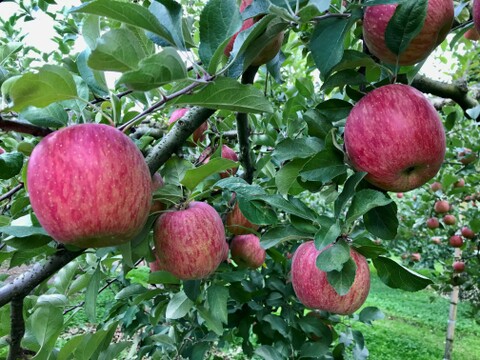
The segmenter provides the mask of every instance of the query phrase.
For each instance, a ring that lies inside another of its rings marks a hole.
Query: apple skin
[[[277,54],[280,50],[284,39],[284,32],[280,32],[275,38],[270,41],[252,61],[251,66],[260,66],[267,63],[273,59]],[[235,40],[240,32],[245,30],[249,28],[255,24],[259,20],[256,18],[249,18],[244,21],[240,30],[236,33],[235,33],[227,44],[224,50],[224,54],[229,57],[234,45]],[[240,11],[241,13],[251,4],[253,0],[242,0],[240,7]]]
[[[67,127],[54,132],[43,138],[33,151],[28,164],[27,177],[28,190],[32,207],[41,225],[57,242],[74,245],[81,248],[114,246],[128,242],[141,231],[147,220],[151,204],[152,196],[151,189],[152,183],[149,170],[142,154],[130,138],[113,127],[101,124],[80,124]]]
[[[458,235],[454,235],[449,238],[449,244],[453,247],[461,247],[463,244],[463,238],[460,236]]]
[[[476,41],[480,39],[480,35],[476,28],[474,27],[469,29],[463,34],[464,38],[472,41]]]
[[[241,267],[243,267],[255,269],[261,266],[265,261],[266,256],[266,252],[264,248],[260,245],[260,239],[256,235],[252,234],[248,234],[244,235],[238,235],[234,236],[230,244],[230,248],[231,258]]]
[[[432,237],[431,239],[432,243],[437,244],[437,245],[441,244],[441,239],[438,237]]]
[[[346,295],[340,296],[328,282],[326,273],[317,268],[316,264],[316,260],[321,251],[316,249],[313,241],[308,241],[301,244],[294,253],[291,266],[292,284],[296,295],[300,301],[308,308],[322,310],[343,315],[351,314],[360,308],[365,301],[368,295],[370,287],[370,273],[367,261],[364,257],[351,248],[350,253],[357,266],[354,283]]]
[[[4,153],[5,151],[1,146],[0,149],[0,155]]]
[[[448,214],[444,216],[443,219],[444,224],[449,225],[454,225],[456,223],[456,219],[454,215],[453,215]]]
[[[354,106],[346,120],[344,135],[345,148],[351,164],[357,171],[364,171],[368,173],[364,179],[383,190],[397,192],[405,192],[419,187],[434,177],[443,163],[446,147],[446,142],[444,129],[438,114],[432,105],[421,92],[407,85],[393,84],[380,87],[367,94]]]
[[[465,180],[462,178],[460,179],[453,184],[454,187],[456,188],[460,188],[465,186]]]
[[[152,184],[151,189],[152,187],[152,194],[157,190],[162,187],[164,186],[164,181],[162,177],[159,173],[155,173],[152,177]],[[165,210],[165,204],[158,200],[153,200],[150,210],[150,214],[158,212]]]
[[[469,227],[465,226],[461,228],[461,235],[466,238],[471,239],[473,239],[475,237],[475,233]]]
[[[413,65],[427,58],[430,54],[446,37],[452,25],[454,18],[454,4],[452,0],[428,0],[427,16],[425,20],[424,25],[419,34],[415,36],[403,53],[399,54],[398,61],[399,65]],[[392,5],[382,5],[370,6],[365,9],[363,21],[363,34],[364,40],[370,52],[384,62],[391,64],[396,64],[397,60],[397,56],[391,51],[387,47],[385,39],[385,33],[387,26],[395,11],[397,4]]]
[[[226,229],[231,233],[235,235],[239,235],[248,234],[256,231],[259,229],[259,225],[254,224],[249,221],[242,213],[239,207],[238,202],[236,202],[232,210],[227,214],[226,219]]]
[[[234,161],[238,161],[238,157],[234,150],[229,147],[226,145],[222,145],[221,153],[221,157],[227,159],[233,160]],[[205,164],[209,162],[212,151],[211,147],[207,147],[202,153],[199,158],[199,162]],[[235,175],[238,169],[238,167],[234,167],[234,168],[224,171],[219,174],[221,178],[226,178]]]
[[[455,261],[452,266],[455,273],[461,273],[465,271],[465,263],[462,261]]]
[[[473,162],[477,159],[477,155],[471,149],[467,148],[463,148],[462,150],[457,153],[457,157],[460,162],[464,165],[467,165]]]
[[[170,272],[178,278],[183,280],[202,279],[207,277],[214,272],[225,257],[225,247],[226,239],[223,224],[219,214],[212,206],[204,202],[197,202],[193,201],[184,209],[165,212],[159,216],[154,225],[154,240],[156,253],[165,270]]]
[[[149,267],[151,272],[162,271],[164,270],[164,268],[154,249],[153,252],[153,253],[155,256],[155,261],[153,261],[149,263]]]
[[[411,261],[415,262],[419,262],[421,259],[421,254],[419,253],[412,253],[410,256]]]
[[[436,217],[432,217],[427,220],[426,224],[429,229],[434,229],[438,228],[440,224],[438,219]]]
[[[207,131],[208,127],[208,122],[204,122],[193,132],[192,137],[194,143],[197,144],[202,141],[205,140],[206,135],[205,132]],[[169,124],[173,124],[174,123],[179,119],[186,115],[186,113],[190,110],[187,108],[181,108],[173,111],[169,119]]]
[[[474,26],[478,33],[480,33],[480,0],[473,0],[473,12],[472,16],[473,18]]]
[[[435,192],[442,189],[442,184],[439,182],[435,182],[430,185],[431,190]]]
[[[437,213],[445,213],[449,211],[450,207],[448,201],[444,200],[438,200],[440,201],[436,201],[434,205],[434,211]]]
[[[404,197],[404,194],[400,192],[399,194],[398,192],[396,196],[398,196],[396,197],[400,199]]]

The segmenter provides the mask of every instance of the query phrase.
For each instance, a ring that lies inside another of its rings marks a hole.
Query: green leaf
[[[420,33],[427,15],[428,0],[406,0],[398,5],[394,14],[389,22],[385,31],[385,41],[387,46],[395,55],[399,55],[403,53],[409,45],[413,38]]]
[[[121,28],[108,31],[97,41],[97,45],[92,51],[88,59],[88,66],[93,69],[98,70],[123,72],[136,69],[139,62],[147,56],[145,50],[138,40],[136,34],[128,28]]]
[[[344,100],[338,99],[329,99],[322,102],[316,106],[316,108],[320,114],[326,117],[332,123],[346,118],[350,112],[352,108],[352,104]]]
[[[118,79],[117,84],[123,84],[130,89],[142,91],[147,91],[175,81],[182,80],[187,78],[187,70],[184,62],[178,54],[176,50],[172,48],[165,48],[164,50],[141,60],[138,65],[138,69],[126,72]]]
[[[161,37],[174,46],[175,42],[169,30],[146,8],[140,5],[117,1],[109,0],[96,0],[79,6],[72,9],[71,12],[76,13],[85,13],[102,16],[144,29],[153,33]]]
[[[190,190],[193,190],[201,182],[206,178],[214,174],[237,167],[238,167],[238,162],[233,161],[229,159],[219,157],[210,159],[209,162],[196,168],[187,170],[182,180],[181,179],[181,184]]]
[[[0,227],[0,232],[5,234],[19,238],[30,237],[28,236],[39,235],[43,235],[48,236],[48,235],[45,230],[41,227],[31,226],[2,226],[4,227]]]
[[[373,59],[372,57],[367,54],[354,50],[345,49],[342,59],[332,70],[332,72],[337,71],[348,69],[353,69],[361,67],[370,68],[378,65]]]
[[[83,20],[81,31],[81,33],[89,49],[95,48],[97,40],[101,36],[100,23],[100,17],[95,15],[86,15]],[[84,53],[89,53],[89,50],[85,50]]]
[[[269,314],[264,317],[263,316],[262,322],[264,322],[269,323],[273,330],[279,332],[282,337],[287,338],[288,338],[289,335],[288,326],[284,319],[281,317],[277,315],[271,314]]]
[[[292,139],[288,138],[284,140],[277,144],[273,152],[272,156],[280,162],[297,158],[306,158],[310,157],[323,150],[324,146],[323,141],[317,138],[313,137],[303,137],[305,138]]]
[[[164,180],[165,184],[180,185],[181,180],[184,178],[185,174],[188,170],[193,168],[193,164],[187,160],[174,156],[172,156],[165,164],[162,173]]]
[[[3,65],[10,56],[22,49],[23,45],[21,42],[10,42],[6,44],[1,46],[0,47],[0,65]]]
[[[229,298],[229,293],[228,288],[218,285],[211,285],[207,291],[207,299],[208,305],[210,312],[215,319],[227,325],[228,319],[227,302]]]
[[[221,77],[208,84],[198,91],[191,95],[182,95],[173,102],[177,105],[181,105],[202,106],[207,108],[227,110],[246,113],[273,113],[273,107],[261,91],[252,85],[247,85],[241,84],[234,79]]]
[[[158,22],[172,38],[177,48],[185,51],[185,42],[182,29],[182,17],[183,13],[182,6],[177,2],[173,0],[157,0],[152,2],[149,7],[150,12],[157,18]],[[164,42],[159,42],[156,36],[153,33],[150,37],[159,45],[164,46]],[[168,39],[164,36],[165,39]]]
[[[267,205],[261,201],[254,201],[250,200],[250,196],[246,198],[238,194],[237,200],[239,205],[240,210],[245,217],[251,222],[255,224],[262,225],[271,225],[277,223],[278,217],[276,213]]]
[[[322,225],[318,232],[315,234],[314,239],[315,245],[317,249],[321,249],[337,240],[337,239],[341,234],[341,226],[338,219],[330,224],[326,225]]]
[[[276,360],[284,358],[280,352],[271,346],[267,345],[262,345],[255,350],[255,354],[259,356],[265,360]]]
[[[384,319],[385,316],[381,310],[376,307],[368,306],[370,307],[367,307],[363,308],[359,314],[359,321],[360,321],[367,324],[371,324],[373,321],[378,320]]]
[[[280,194],[285,195],[289,194],[289,190],[297,183],[297,179],[301,170],[302,170],[305,164],[309,160],[303,159],[294,159],[285,165],[276,173],[275,178],[275,184],[277,187]]]
[[[356,193],[353,198],[350,206],[346,216],[346,222],[351,223],[375,207],[387,205],[393,201],[382,192],[371,189],[363,189]]]
[[[317,256],[316,263],[317,268],[325,272],[329,272],[334,270],[341,271],[344,265],[350,258],[350,248],[348,244],[343,240],[339,240],[331,246],[324,250]]]
[[[36,306],[44,306],[57,307],[62,309],[66,306],[68,305],[68,300],[66,296],[62,294],[43,294],[38,297],[37,301]]]
[[[321,90],[331,90],[338,87],[342,92],[346,85],[354,86],[363,85],[368,83],[364,75],[357,71],[350,69],[339,71],[328,77],[326,81],[322,84]]]
[[[358,185],[367,173],[365,172],[356,172],[348,178],[343,187],[342,191],[338,197],[335,201],[334,206],[334,211],[335,217],[339,217],[347,202],[355,195],[355,190]]]
[[[78,70],[81,77],[92,91],[96,94],[100,96],[106,96],[109,94],[104,72],[96,70],[91,69],[88,65],[88,60],[91,54],[90,48],[79,54],[76,60]],[[96,40],[95,45],[96,47]]]
[[[300,355],[299,359],[306,358],[312,359],[313,358],[320,358],[326,355],[329,349],[329,342],[328,345],[325,341],[319,342],[321,341],[317,341],[315,342],[308,342],[302,345],[300,349]]]
[[[183,317],[192,309],[193,305],[193,301],[188,298],[185,292],[181,291],[173,295],[167,306],[166,311],[166,315],[165,315],[167,319],[179,319]]]
[[[396,237],[399,224],[397,216],[397,207],[396,203],[392,201],[390,204],[373,208],[363,215],[364,224],[366,229],[371,233],[379,238],[388,240],[392,240]]]
[[[87,286],[85,296],[85,307],[84,305],[85,312],[89,321],[93,323],[96,322],[96,305],[98,293],[100,286],[100,281],[104,278],[103,274],[100,269],[100,266],[97,266]]]
[[[52,306],[39,306],[29,319],[29,328],[31,329],[32,333],[40,346],[40,349],[33,359],[47,359],[51,353],[58,337],[63,329],[63,308]]]
[[[274,247],[280,243],[285,241],[296,240],[302,240],[311,238],[312,234],[305,232],[300,231],[291,225],[287,225],[285,226],[275,227],[269,228],[266,232],[262,234],[261,239],[260,238],[262,248],[267,249]]]
[[[211,308],[209,312],[209,310],[202,306],[197,306],[198,313],[205,322],[206,327],[216,333],[219,336],[223,334],[223,327],[222,322],[215,318],[211,312]]]
[[[353,259],[349,258],[347,262],[345,262],[341,271],[334,270],[327,273],[327,279],[329,283],[341,297],[347,294],[353,284],[355,277],[357,265]]]
[[[380,279],[388,286],[392,288],[398,288],[403,290],[412,292],[421,290],[429,285],[433,284],[433,281],[426,277],[410,270],[397,263],[391,259],[381,256],[372,259],[374,265],[377,270],[377,273]]]
[[[293,197],[288,197],[287,199],[282,196],[278,194],[273,195],[259,195],[254,198],[261,200],[272,206],[280,210],[285,212],[308,220],[315,221],[318,215],[312,210],[302,203],[293,202]]]
[[[19,114],[19,118],[27,121],[35,125],[43,127],[59,128],[68,125],[68,114],[62,105],[54,103],[43,108],[29,107],[24,110]]]
[[[54,102],[66,100],[71,100],[77,98],[77,88],[74,80],[72,74],[62,67],[54,65],[45,65],[39,69],[37,73],[27,73],[16,79],[9,89],[9,95],[13,103],[11,110],[19,112],[29,106],[44,107]]]
[[[180,280],[174,276],[174,275],[169,272],[165,271],[158,271],[150,274],[148,279],[148,283],[153,284],[179,284]]]
[[[4,153],[0,154],[0,179],[5,179],[3,180],[9,179],[19,174],[23,166],[23,161],[24,157],[22,153],[18,152],[10,153]]]
[[[324,150],[311,158],[300,173],[300,176],[303,181],[317,181],[322,183],[326,183],[338,176],[346,173],[347,167],[343,161],[336,155],[329,150]]]

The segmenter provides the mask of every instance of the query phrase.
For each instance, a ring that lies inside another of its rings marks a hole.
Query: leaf
[[[68,125],[68,114],[62,105],[55,103],[53,103],[44,108],[28,107],[19,114],[19,118],[27,121],[35,125],[43,127],[59,128]]]
[[[382,192],[371,189],[363,189],[358,192],[354,195],[346,216],[346,222],[351,223],[372,209],[378,206],[383,206],[387,205],[393,201]]]
[[[3,65],[10,56],[22,49],[23,45],[21,42],[10,42],[6,44],[1,46],[0,47],[0,65]]]
[[[291,196],[287,199],[278,194],[274,195],[259,195],[254,198],[260,200],[261,200],[274,207],[280,210],[285,212],[308,220],[315,221],[318,215],[312,210],[302,203],[294,203]]]
[[[103,275],[100,269],[100,266],[97,266],[87,286],[85,296],[85,303],[84,307],[86,316],[91,323],[96,322],[96,305],[98,293],[100,286],[100,282],[103,278]]]
[[[396,237],[399,224],[397,216],[397,207],[396,203],[392,201],[390,204],[373,208],[363,215],[364,224],[366,229],[371,233],[379,238],[388,240],[392,240]]]
[[[148,279],[148,283],[153,284],[179,284],[180,280],[174,276],[174,275],[169,272],[165,271],[158,271],[150,274]]]
[[[217,320],[225,324],[229,323],[228,322],[228,317],[227,304],[229,297],[229,292],[227,288],[223,286],[217,285],[211,285],[207,291],[207,298],[208,306],[213,317]]]
[[[342,91],[346,85],[355,86],[360,85],[364,85],[368,83],[364,75],[357,71],[351,69],[347,69],[336,72],[332,75],[328,77],[326,81],[322,84],[321,90],[331,90],[337,87]]]
[[[334,206],[334,213],[337,218],[340,214],[349,200],[354,196],[356,188],[361,181],[367,173],[365,172],[356,172],[348,178],[343,187],[342,191],[338,197],[335,201]]]
[[[185,41],[183,37],[182,24],[182,17],[183,13],[182,6],[174,0],[157,0],[152,2],[149,7],[150,12],[157,18],[159,24],[167,31],[168,35],[172,37],[173,41],[177,48],[185,51]],[[158,44],[159,43],[157,38],[153,33],[150,37]],[[168,39],[164,34],[163,38]]]
[[[321,250],[328,245],[334,242],[341,234],[341,225],[338,219],[330,224],[329,226],[323,225],[321,227],[314,237],[314,240],[316,248]]]
[[[350,248],[348,244],[343,240],[339,240],[331,246],[325,249],[317,256],[316,263],[317,268],[325,272],[329,272],[334,270],[341,271],[345,264],[350,258]]]
[[[409,45],[413,38],[421,31],[427,15],[428,0],[406,0],[398,5],[393,16],[390,20],[385,31],[385,41],[387,46],[395,55],[399,55],[403,53]]]
[[[191,95],[183,95],[173,101],[177,105],[189,105],[193,106],[197,105],[212,109],[219,109],[247,113],[272,113],[273,109],[270,103],[260,90],[251,85],[247,85],[241,84],[234,79],[224,77],[220,77],[208,84],[198,91]]]
[[[74,80],[72,74],[62,67],[54,65],[45,65],[39,69],[37,73],[27,73],[16,79],[11,86],[8,93],[13,103],[11,110],[19,112],[29,106],[33,106],[41,108],[55,102],[74,99],[77,97],[77,88]]]
[[[238,167],[238,162],[233,161],[229,159],[219,157],[208,160],[209,162],[196,168],[187,170],[182,180],[181,179],[181,184],[190,190],[194,190],[196,186],[200,183],[206,178],[214,174],[227,170]]]
[[[117,1],[109,0],[96,0],[79,6],[72,9],[71,12],[76,13],[85,13],[107,17],[124,23],[139,27],[155,34],[170,42],[170,44],[175,45],[175,41],[167,28],[147,9],[140,5]]]
[[[276,349],[271,346],[267,345],[262,345],[255,350],[255,354],[259,356],[265,360],[276,360],[281,359],[284,357]]]
[[[381,310],[376,307],[369,306],[371,307],[367,307],[363,308],[359,314],[359,321],[360,321],[367,324],[371,324],[373,321],[378,320],[384,319],[385,316]]]
[[[304,343],[300,349],[300,355],[299,359],[306,358],[312,359],[313,358],[320,358],[326,355],[329,349],[329,342],[328,345],[325,341],[319,342],[321,341],[317,341],[315,342],[310,342]]]
[[[313,137],[303,137],[305,138],[292,139],[288,138],[278,143],[275,148],[272,155],[274,158],[280,162],[297,158],[306,158],[310,157],[323,150],[324,146],[323,141],[317,138]]]
[[[267,314],[267,315],[263,317],[262,322],[264,322],[269,323],[272,329],[280,333],[284,338],[288,338],[289,334],[288,332],[288,328],[287,324],[283,318],[277,315],[271,314]]]
[[[280,194],[285,195],[289,194],[289,190],[297,183],[297,179],[301,170],[302,170],[305,164],[309,160],[303,159],[294,159],[285,165],[276,173],[275,178],[275,184],[277,187]]]
[[[294,227],[290,225],[275,227],[270,228],[264,233],[262,235],[260,240],[262,248],[267,249],[274,247],[280,243],[285,241],[296,240],[308,239],[312,237],[312,234],[304,232],[298,230]]]
[[[346,173],[347,167],[339,155],[336,150],[327,149],[322,151],[310,159],[310,160],[304,167],[300,174],[301,179],[304,181],[317,181],[322,183],[326,183],[338,176]]]
[[[223,327],[222,322],[215,318],[212,313],[211,311],[212,309],[209,310],[202,306],[197,306],[198,313],[205,322],[206,327],[216,333],[219,336],[223,334]]]
[[[421,290],[429,285],[433,284],[433,281],[426,277],[410,270],[397,263],[391,259],[381,256],[372,259],[374,265],[377,270],[377,273],[380,279],[388,286],[392,288],[398,288],[403,290],[412,292]]]
[[[338,99],[329,99],[322,102],[316,106],[316,109],[332,123],[339,120],[345,119],[348,115],[353,107],[352,104],[344,100]]]
[[[36,306],[42,306],[57,307],[62,309],[66,306],[68,305],[68,300],[66,296],[62,294],[43,294],[38,297],[37,301]]]
[[[35,338],[40,346],[40,349],[32,359],[47,359],[53,349],[53,348],[58,337],[63,329],[63,309],[59,307],[49,306],[39,306],[29,319],[30,328]]]
[[[164,50],[141,60],[138,65],[138,69],[126,72],[118,79],[117,84],[123,84],[130,89],[142,91],[147,91],[175,81],[187,79],[187,70],[184,62],[178,54],[176,50],[172,48],[165,48]]]
[[[3,180],[9,179],[19,174],[23,166],[23,161],[24,157],[22,153],[18,152],[10,153],[4,153],[0,154],[0,179],[5,179]]]
[[[185,174],[188,170],[193,168],[192,163],[184,159],[174,156],[172,156],[165,164],[162,173],[165,184],[180,185],[180,181],[184,178]]]
[[[100,96],[107,96],[109,92],[108,91],[108,87],[106,81],[104,72],[96,70],[94,70],[88,66],[88,60],[91,54],[90,49],[86,49],[77,56],[76,62],[79,73],[81,77],[92,91],[96,94]]]
[[[270,225],[274,224],[278,222],[278,217],[276,213],[267,205],[261,201],[256,201],[250,200],[250,196],[246,198],[242,196],[237,194],[237,199],[241,213],[251,222],[258,225]]]
[[[183,317],[192,309],[193,305],[193,301],[188,298],[185,292],[181,291],[174,294],[167,306],[166,311],[166,315],[165,315],[167,319],[179,319]]]
[[[48,236],[48,235],[45,230],[41,227],[33,226],[2,226],[4,227],[0,227],[0,232],[5,234],[19,238],[30,237],[28,236],[39,235],[43,235]]]
[[[327,273],[327,279],[329,283],[335,290],[340,296],[346,295],[352,286],[355,279],[356,269],[357,267],[355,261],[350,258],[343,266],[342,270],[338,271],[334,270]]]

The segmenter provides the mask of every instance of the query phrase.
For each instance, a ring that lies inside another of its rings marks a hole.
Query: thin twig
[[[65,315],[74,310],[78,308],[83,306],[85,303],[85,301],[83,301],[79,303],[65,310],[64,309],[63,315]],[[98,293],[100,294],[101,293],[106,289],[113,283],[119,280],[115,279],[109,279],[103,287],[99,289]]]
[[[0,197],[0,202],[6,199],[8,199],[23,188],[24,186],[24,184],[22,183],[20,183],[6,193],[1,196]]]

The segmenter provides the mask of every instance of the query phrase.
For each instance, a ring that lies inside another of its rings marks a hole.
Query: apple
[[[284,33],[280,32],[278,35],[267,44],[266,44],[257,56],[253,60],[251,64],[253,66],[260,66],[267,63],[273,59],[277,54],[279,52],[283,42],[284,37]],[[238,32],[234,34],[226,46],[224,50],[224,54],[229,57],[234,45],[235,40],[240,32],[250,28],[262,17],[258,18],[252,18],[246,19],[243,23],[241,28]],[[251,4],[253,0],[242,0],[240,6],[240,11],[241,13]]]
[[[426,224],[429,229],[434,229],[438,228],[440,224],[438,219],[436,217],[432,217],[427,220]]]
[[[445,213],[449,211],[450,209],[450,204],[445,200],[439,200],[435,202],[434,207],[434,211],[437,213]]]
[[[444,216],[443,219],[444,224],[449,225],[454,225],[456,223],[456,219],[454,215],[448,214]]]
[[[412,253],[410,256],[411,261],[415,262],[419,262],[421,259],[421,254],[419,253]]]
[[[160,188],[164,186],[164,181],[162,177],[159,173],[155,173],[152,177],[152,183],[151,188],[153,193]],[[165,204],[158,200],[153,200],[150,210],[150,214],[158,212],[165,210]]]
[[[397,194],[397,198],[401,199],[402,198],[404,197],[404,194],[400,192],[398,193]]]
[[[205,139],[206,135],[205,134],[208,128],[208,122],[204,122],[193,132],[192,137],[194,143],[197,144]],[[169,119],[169,124],[173,124],[174,123],[179,119],[186,115],[186,113],[190,110],[187,108],[181,108],[173,111]]]
[[[226,145],[222,145],[221,153],[221,157],[227,159],[229,159],[234,161],[238,161],[238,157],[234,150],[229,147]],[[199,162],[203,164],[205,164],[209,162],[211,154],[213,153],[212,149],[209,145],[202,153],[199,158]],[[227,178],[227,177],[235,175],[238,169],[238,167],[233,167],[235,168],[230,169],[219,174],[221,178]]]
[[[228,261],[229,256],[230,248],[227,242],[225,241],[223,248],[223,254],[222,261]]]
[[[441,244],[441,240],[440,237],[432,237],[431,240],[433,243],[439,245],[437,244]]]
[[[231,233],[235,235],[239,235],[248,234],[256,231],[259,229],[259,225],[254,224],[249,221],[242,213],[239,207],[238,202],[236,202],[232,210],[227,214],[226,219],[226,229]]]
[[[477,157],[476,153],[474,153],[471,149],[467,148],[464,148],[457,153],[457,158],[463,165],[467,165],[475,161]]]
[[[0,155],[4,153],[5,151],[1,146],[0,149]]]
[[[461,273],[465,271],[465,263],[462,261],[455,261],[452,266],[455,273]]]
[[[317,250],[313,241],[308,241],[303,243],[298,247],[293,256],[291,268],[292,283],[294,291],[299,300],[308,308],[322,310],[342,315],[351,314],[361,307],[368,295],[370,287],[370,273],[368,264],[365,258],[354,250],[350,249],[350,254],[357,266],[354,282],[347,294],[342,296],[337,293],[327,280],[327,273],[317,268],[316,263],[317,256],[324,250]]]
[[[410,256],[406,253],[402,253],[401,258],[401,259],[405,260]]]
[[[160,261],[160,260],[154,249],[153,252],[156,260],[149,263],[149,267],[151,272],[162,271],[164,270],[164,268]]]
[[[393,4],[370,6],[365,8],[363,23],[363,35],[365,43],[371,53],[385,63],[404,65],[413,65],[427,58],[430,54],[446,37],[451,28],[454,18],[454,2],[451,0],[428,0],[427,15],[423,26],[420,31],[412,40],[403,52],[398,56],[393,53],[386,44],[385,35],[388,24],[396,9],[397,4]]]
[[[449,239],[449,244],[453,247],[461,247],[463,244],[463,238],[461,236],[457,235],[452,235]]]
[[[266,252],[264,248],[260,245],[260,240],[257,235],[251,234],[247,234],[245,235],[238,235],[234,236],[230,244],[231,258],[241,267],[245,267],[254,269],[260,267],[265,261],[266,256]]]
[[[464,187],[465,185],[465,180],[462,178],[460,179],[453,184],[453,186],[457,188]]]
[[[377,88],[366,95],[354,106],[346,120],[344,135],[345,149],[350,162],[354,169],[367,172],[365,179],[374,185],[386,191],[403,192],[418,188],[435,176],[443,163],[446,147],[445,134],[442,123],[436,110],[423,94],[411,86],[399,84],[392,84]]]
[[[466,238],[471,239],[473,239],[475,236],[475,232],[474,234],[473,230],[466,226],[463,226],[461,230],[461,235]]]
[[[480,35],[476,28],[475,29],[474,27],[469,29],[463,34],[464,38],[472,41],[476,41],[480,39]]]
[[[202,279],[207,277],[214,272],[225,257],[225,249],[226,237],[221,217],[213,207],[205,202],[199,202],[193,201],[178,209],[162,213],[154,223],[154,233],[155,251],[164,269],[178,278],[183,280]]]
[[[128,242],[141,231],[147,221],[152,199],[150,172],[142,154],[130,138],[112,126],[100,124],[80,124],[67,127],[54,132],[43,138],[33,151],[29,160],[27,171],[27,182],[31,205],[40,223],[47,233],[59,243],[70,244],[81,248],[114,246]]]
[[[435,182],[430,185],[431,190],[435,192],[442,189],[442,184],[439,182]]]
[[[480,0],[473,0],[473,12],[472,16],[473,18],[474,26],[478,33],[480,33]]]

